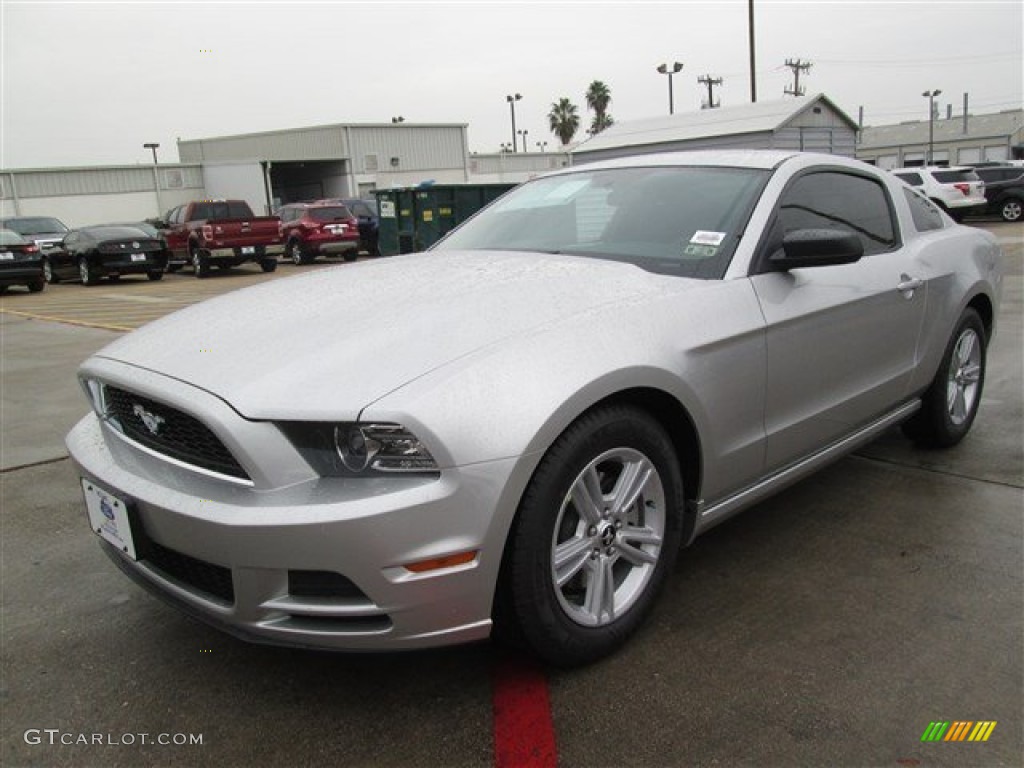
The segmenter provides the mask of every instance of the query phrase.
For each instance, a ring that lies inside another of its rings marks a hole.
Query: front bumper
[[[296,465],[274,480],[254,472],[252,484],[231,482],[175,464],[132,443],[91,413],[66,438],[71,458],[82,478],[125,501],[132,512],[132,530],[139,556],[135,561],[102,541],[105,552],[140,585],[191,614],[245,639],[289,646],[343,650],[409,649],[467,642],[487,637],[490,631],[492,601],[508,522],[497,512],[498,496],[516,462],[510,459],[441,471],[440,476],[394,476],[377,479],[320,478]],[[415,574],[402,565],[470,550],[478,552],[472,563]],[[272,453],[288,441],[274,442],[275,426],[260,423]],[[211,395],[190,388],[202,414]],[[285,474],[298,482],[279,482]]]

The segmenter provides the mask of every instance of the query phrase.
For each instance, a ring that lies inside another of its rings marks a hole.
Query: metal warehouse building
[[[468,181],[466,124],[400,124],[340,124],[194,140],[178,141],[178,152],[183,163],[202,163],[207,194],[211,197],[245,197],[256,210],[272,210],[284,203],[326,197],[364,197],[374,188],[417,184],[427,179],[442,183],[456,183]]]
[[[932,163],[936,165],[971,165],[979,162],[1024,159],[1024,110],[1018,109],[982,115],[961,114],[955,117],[950,114],[944,119],[935,120],[932,126],[933,140]],[[914,121],[899,124],[863,128],[856,155],[858,159],[886,168],[924,165],[929,142],[929,121]]]
[[[573,164],[664,151],[720,149],[778,149],[822,152],[854,157],[858,125],[823,94],[811,96],[717,108],[641,120],[618,123],[579,145],[572,153]]]

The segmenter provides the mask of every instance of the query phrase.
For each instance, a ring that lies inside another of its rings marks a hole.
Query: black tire
[[[348,250],[343,253],[343,260],[350,263],[356,261],[358,257],[358,250],[352,249],[354,250]]]
[[[522,498],[506,547],[495,613],[496,629],[500,637],[515,638],[543,660],[562,667],[593,662],[620,647],[642,623],[667,575],[671,572],[681,542],[684,498],[682,481],[674,446],[663,428],[648,414],[632,407],[612,406],[583,415],[558,438],[541,461]],[[586,504],[588,480],[601,486],[601,502]],[[610,578],[611,587],[595,610],[592,601],[601,591],[602,578]],[[555,575],[555,557],[564,557],[560,587]],[[635,470],[642,483],[625,481]],[[620,479],[629,492],[617,486]]]
[[[151,281],[159,281],[163,279],[163,271],[148,271],[147,274],[147,278]]]
[[[1020,221],[1024,212],[1024,203],[1020,198],[1011,197],[1004,200],[1000,205],[1000,215],[1003,220],[1007,222],[1015,222]]]
[[[46,283],[43,277],[29,282],[27,285],[28,290],[33,293],[37,293],[43,291],[45,287]]]
[[[168,273],[175,273],[181,269],[183,265],[177,263],[173,264],[168,262],[164,270]]]
[[[190,248],[190,256],[195,275],[198,278],[202,279],[208,277],[211,271],[210,260],[203,250],[197,247]]]
[[[303,246],[299,240],[294,239],[288,242],[286,249],[286,256],[296,265],[302,265],[310,263],[315,258]]]
[[[43,273],[45,281],[51,284],[56,284],[60,282],[60,278],[54,269],[49,259],[44,257],[43,260]]]
[[[947,448],[959,443],[969,431],[976,416],[981,399],[985,378],[987,341],[984,326],[976,310],[969,307],[962,315],[948,344],[936,375],[922,399],[922,408],[903,425],[903,432],[918,445],[927,448]]]
[[[84,286],[95,286],[99,281],[99,277],[91,267],[88,261],[85,257],[81,257],[78,262],[79,272],[81,281]]]
[[[278,264],[278,260],[276,258],[268,259],[261,260],[260,264],[261,268],[264,273],[270,273],[274,272],[277,268]]]
[[[116,282],[120,280],[122,275],[118,274],[111,274],[109,275],[108,276],[108,280],[112,282]]]

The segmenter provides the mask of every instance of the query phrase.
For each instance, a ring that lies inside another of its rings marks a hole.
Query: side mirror
[[[789,232],[783,238],[782,249],[771,256],[769,262],[776,271],[784,271],[799,268],[828,266],[854,263],[863,256],[863,244],[858,236],[850,232],[827,229],[801,229]]]

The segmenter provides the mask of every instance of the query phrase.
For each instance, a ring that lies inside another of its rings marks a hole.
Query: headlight
[[[355,423],[323,424],[290,422],[278,425],[316,471],[323,476],[373,476],[382,473],[430,473],[438,471],[438,465],[428,450],[413,433],[401,425],[386,423]]]

